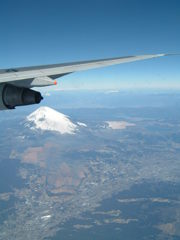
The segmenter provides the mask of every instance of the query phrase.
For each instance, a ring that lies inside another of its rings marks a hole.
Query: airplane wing
[[[30,89],[34,87],[39,87],[48,86],[56,84],[55,79],[74,72],[103,67],[118,64],[137,61],[171,55],[173,54],[152,54],[150,55],[128,56],[115,58],[87,61],[68,63],[60,64],[46,65],[30,67],[17,68],[5,69],[0,70],[0,110],[7,109],[13,109],[17,106],[29,105],[31,104],[38,103],[43,99],[40,93]]]
[[[25,87],[37,87],[53,85],[55,83],[54,79],[58,78],[70,73],[91,69],[109,66],[112,65],[124,63],[131,62],[159,57],[169,55],[167,54],[154,54],[150,55],[130,56],[116,58],[86,61],[61,64],[46,65],[31,67],[16,68],[0,70],[0,83],[12,83],[13,85]]]

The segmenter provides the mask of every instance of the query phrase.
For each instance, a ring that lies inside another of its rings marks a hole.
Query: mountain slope
[[[41,107],[29,115],[26,119],[26,126],[32,127],[30,128],[33,129],[37,129],[49,131],[54,131],[58,132],[62,134],[74,134],[77,129],[77,125],[71,122],[69,118],[65,115],[51,108],[47,107],[43,106],[45,107]]]

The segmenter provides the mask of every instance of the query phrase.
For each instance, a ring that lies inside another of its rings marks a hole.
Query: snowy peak
[[[65,115],[51,108],[47,107],[41,107],[35,111],[28,116],[27,115],[26,121],[27,119],[27,123],[31,123],[31,129],[37,129],[50,131],[54,131],[58,132],[62,134],[74,134],[77,129],[77,125],[71,122],[69,118]],[[30,124],[25,124],[28,125]]]

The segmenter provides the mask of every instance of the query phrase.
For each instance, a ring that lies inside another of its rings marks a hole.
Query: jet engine
[[[3,84],[1,85],[0,86],[0,110],[7,109],[13,109],[17,106],[22,106],[27,105],[36,104],[40,103],[43,98],[41,95],[41,93],[30,89],[29,88],[19,87],[9,84]]]

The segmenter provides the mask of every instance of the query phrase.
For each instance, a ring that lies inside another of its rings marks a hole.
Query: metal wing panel
[[[49,76],[47,77],[59,76],[78,71],[80,71],[97,68],[104,67],[112,65],[124,63],[136,61],[153,58],[169,55],[167,54],[152,54],[154,55],[150,55],[130,56],[117,58],[105,59],[89,61],[78,62],[62,64],[46,65],[42,66],[30,67],[0,70],[0,83],[16,81],[20,81],[28,79],[33,79],[35,78]]]

